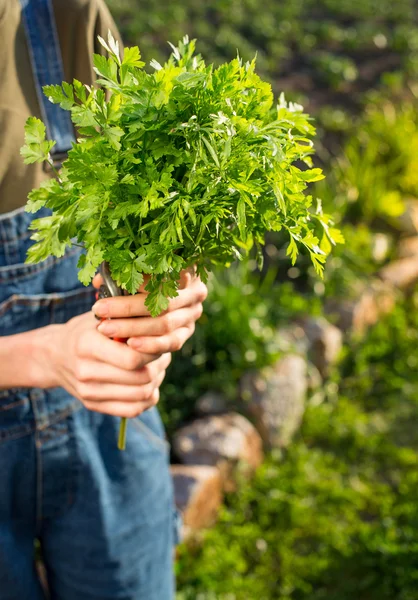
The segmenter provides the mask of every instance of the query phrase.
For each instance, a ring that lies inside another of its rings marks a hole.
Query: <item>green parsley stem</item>
[[[125,450],[126,446],[127,423],[127,418],[122,416],[119,430],[118,445],[118,449],[121,450]]]
[[[126,226],[137,248],[138,247],[139,247],[138,241],[129,222],[128,217],[125,217],[124,220]]]
[[[62,182],[58,171],[54,166],[53,161],[49,158],[48,157],[47,162],[51,168],[55,175],[59,183],[61,183]]]

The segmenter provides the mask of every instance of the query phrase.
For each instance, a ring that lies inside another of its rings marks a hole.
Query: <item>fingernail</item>
[[[97,328],[100,332],[107,335],[114,336],[116,333],[116,328],[110,323],[112,322],[103,321]]]
[[[108,315],[109,311],[108,307],[107,302],[103,301],[104,300],[100,300],[94,304],[92,308],[93,311],[96,316],[105,317]]]
[[[134,338],[130,338],[127,343],[132,349],[138,350],[141,348],[142,344],[142,340],[140,339]]]

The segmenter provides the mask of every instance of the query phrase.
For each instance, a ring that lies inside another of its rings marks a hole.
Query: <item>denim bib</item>
[[[34,539],[38,538],[41,544],[51,598],[63,600],[140,600],[174,600],[173,546],[177,538],[177,523],[169,465],[169,454],[160,417],[155,407],[129,422],[126,452],[117,450],[119,419],[108,415],[89,411],[63,388],[46,389],[23,388],[0,391],[0,600],[47,600],[33,566]],[[76,277],[80,248],[70,248],[62,258],[51,257],[39,264],[25,265],[26,253],[31,244],[29,227],[33,219],[49,214],[45,209],[33,216],[19,210],[0,216],[0,337],[16,334],[52,324],[64,323],[76,315],[89,311],[94,301],[94,290],[83,286]],[[60,59],[51,0],[20,0],[37,87],[50,83],[61,83]],[[57,163],[69,148],[73,135],[71,124],[60,108],[46,103],[39,92],[43,115],[49,136],[57,141],[57,154],[53,157]]]

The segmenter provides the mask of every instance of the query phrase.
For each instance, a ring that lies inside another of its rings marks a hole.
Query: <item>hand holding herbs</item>
[[[156,316],[167,308],[169,299],[177,295],[181,270],[194,265],[203,280],[214,265],[226,266],[256,245],[259,252],[266,232],[284,230],[289,237],[288,254],[294,263],[301,246],[309,253],[316,271],[322,273],[327,251],[342,238],[321,208],[311,211],[312,197],[305,193],[308,184],[323,177],[320,169],[312,168],[311,157],[314,128],[300,106],[280,99],[276,107],[270,85],[255,74],[255,60],[245,64],[238,58],[216,69],[194,53],[195,44],[186,37],[173,50],[165,66],[151,60],[152,74],[145,72],[138,47],[126,48],[121,59],[118,46],[109,34],[108,43],[100,39],[110,56],[94,56],[98,88],[92,89],[76,80],[57,86],[45,86],[44,91],[51,101],[70,111],[72,120],[80,136],[56,178],[47,181],[30,193],[27,210],[33,213],[45,206],[52,209],[52,215],[33,221],[35,244],[29,249],[28,262],[39,262],[51,255],[62,256],[75,237],[85,250],[79,261],[79,279],[89,285],[101,261],[108,261],[113,278],[119,286],[134,295],[148,274],[146,305],[151,315]],[[48,161],[54,142],[45,140],[45,127],[38,119],[30,118],[26,125],[26,143],[21,151],[26,163]],[[321,243],[316,233],[319,228],[321,232]]]
[[[32,369],[33,378],[30,382],[32,386],[46,388],[59,386],[64,388],[74,397],[79,399],[88,409],[117,416],[128,417],[136,416],[157,403],[159,397],[158,390],[165,375],[165,371],[172,357],[169,352],[155,354],[151,361],[148,355],[133,349],[127,345],[116,343],[101,334],[97,329],[97,321],[92,313],[88,312],[71,319],[67,323],[50,325],[30,332],[31,338],[30,346],[33,350],[33,360],[36,368]]]

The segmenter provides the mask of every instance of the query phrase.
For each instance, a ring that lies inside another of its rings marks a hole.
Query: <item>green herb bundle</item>
[[[280,99],[276,107],[270,85],[255,74],[255,61],[244,63],[238,58],[217,68],[207,64],[195,52],[195,43],[186,37],[175,47],[165,65],[152,61],[153,74],[145,72],[138,47],[125,48],[121,59],[118,45],[109,34],[108,43],[99,38],[109,57],[93,56],[98,87],[93,89],[78,82],[44,87],[44,92],[52,102],[71,112],[71,118],[80,136],[56,178],[44,182],[29,194],[27,210],[34,213],[44,206],[52,209],[52,215],[33,221],[35,243],[29,250],[27,262],[39,262],[51,255],[62,256],[75,238],[85,249],[79,260],[79,279],[88,285],[101,262],[108,261],[113,280],[132,295],[139,289],[145,273],[149,275],[146,304],[153,317],[168,307],[168,298],[176,296],[181,269],[194,265],[204,281],[213,265],[226,266],[256,245],[260,254],[265,232],[285,230],[289,237],[288,253],[294,263],[301,245],[308,251],[316,270],[320,275],[331,244],[340,241],[339,233],[319,207],[312,211],[312,197],[306,194],[307,184],[323,177],[321,170],[312,167],[311,159],[314,128],[301,106]],[[45,140],[45,126],[38,119],[30,118],[26,125],[26,143],[21,152],[26,163],[49,161],[54,142]],[[316,231],[319,227],[322,245]]]

